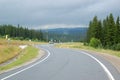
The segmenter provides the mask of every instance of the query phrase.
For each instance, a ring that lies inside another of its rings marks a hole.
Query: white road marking
[[[98,60],[98,59],[91,55],[85,52],[81,51],[82,53],[90,57],[96,61],[96,62],[100,64],[101,67],[103,68],[107,75],[110,80],[115,80],[113,76],[104,64]]]
[[[46,52],[47,50],[48,55],[43,59],[38,62],[37,62],[32,65],[21,70],[10,75],[1,79],[2,80],[6,80],[7,79],[20,73],[33,67],[44,61],[50,56],[50,52],[48,50],[44,49]]]
[[[93,56],[85,52],[81,51],[82,53],[90,57],[96,61],[98,63],[99,63],[102,68],[103,68],[107,75],[110,80],[115,80],[111,73],[110,72],[105,65],[96,58]],[[17,72],[10,75],[6,77],[1,79],[1,80],[5,80],[20,73],[33,67],[37,65],[45,60],[50,56],[50,52],[48,50],[45,49],[43,50],[47,51],[48,54],[47,57],[46,57],[40,61],[35,63],[35,64],[32,65]]]

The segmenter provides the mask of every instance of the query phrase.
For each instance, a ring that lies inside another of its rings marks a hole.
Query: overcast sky
[[[120,16],[120,0],[0,0],[0,24],[11,24],[15,25],[19,24],[26,27],[31,28],[39,29],[44,28],[54,28],[71,27],[87,27],[89,23],[89,22],[95,15],[99,17],[98,18],[102,19],[104,18],[111,13],[113,13],[114,17]]]

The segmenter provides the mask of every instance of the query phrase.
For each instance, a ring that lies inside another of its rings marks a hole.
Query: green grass
[[[45,44],[45,42],[36,42],[30,41],[32,42],[28,41],[14,40],[11,39],[9,43],[8,40],[3,38],[0,38],[0,64],[5,62],[11,59],[12,58],[16,57],[18,54],[19,56],[19,54],[21,50],[19,47],[19,45],[28,45],[41,44]]]
[[[92,51],[97,52],[108,54],[113,55],[119,57],[120,57],[120,51],[116,51],[108,49],[95,48],[88,46],[84,46],[84,44],[82,43],[75,42],[77,43],[73,42],[75,43],[68,43],[58,44],[55,46],[62,48],[72,48],[79,49]]]
[[[23,54],[20,54],[17,60],[5,66],[0,66],[0,71],[5,70],[12,68],[16,66],[18,66],[36,57],[38,54],[39,49],[38,49],[34,47],[30,46],[26,48],[22,53]]]
[[[10,45],[12,46],[3,45],[1,46],[0,44],[0,63],[2,63],[18,55],[21,50],[18,46],[16,46]]]

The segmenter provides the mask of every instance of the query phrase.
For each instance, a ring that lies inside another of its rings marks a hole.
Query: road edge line
[[[23,69],[12,74],[1,79],[1,80],[5,80],[20,73],[33,67],[44,61],[49,57],[51,53],[46,49],[45,49],[41,48],[48,53],[46,57],[39,61],[35,63],[34,64],[27,67]]]
[[[106,73],[109,79],[111,80],[115,80],[113,76],[106,66],[100,61],[98,59],[91,55],[85,52],[81,51],[82,53],[90,57],[96,61],[96,62],[100,64],[100,65]]]

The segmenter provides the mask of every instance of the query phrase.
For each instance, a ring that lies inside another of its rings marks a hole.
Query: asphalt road
[[[119,72],[115,69],[113,65],[108,62],[100,57],[92,54],[89,54],[79,50],[74,50],[68,49],[56,48],[51,45],[45,45],[39,46],[38,44],[38,48],[39,47],[46,51],[46,56],[45,56],[39,60],[33,63],[11,71],[1,74],[0,75],[0,80],[120,80],[120,76]]]

